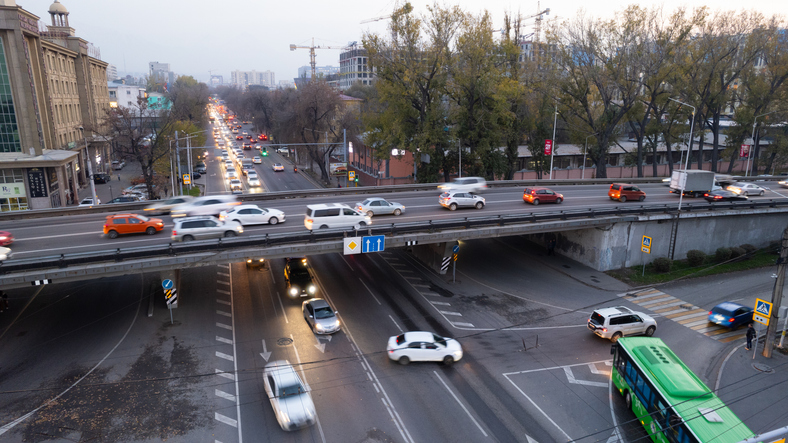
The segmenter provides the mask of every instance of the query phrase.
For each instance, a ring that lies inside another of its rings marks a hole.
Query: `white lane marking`
[[[233,341],[229,339],[218,336],[216,336],[216,340],[223,343],[228,344],[233,344]]]
[[[453,325],[457,326],[470,328],[474,328],[474,325],[470,323],[460,322],[453,322],[452,321]]]
[[[267,351],[266,342],[263,338],[262,341],[263,352],[259,354],[262,356],[261,357],[265,359],[266,362],[268,362],[270,357],[272,353],[271,351]]]
[[[439,311],[441,310],[437,311],[444,315],[457,316],[462,316],[462,314],[458,312],[446,311]]]
[[[397,323],[394,318],[390,315],[389,316],[390,318],[400,332],[400,333],[404,333],[404,332],[400,326]]]
[[[220,376],[221,377],[226,378],[231,380],[235,380],[235,378],[234,374],[228,373],[218,369],[216,369],[216,375]]]
[[[552,424],[564,435],[567,441],[572,441],[573,439],[553,420],[548,416],[546,412],[539,407],[522,389],[509,378],[507,374],[503,374],[506,379],[514,386],[517,391],[521,393],[532,405],[534,407]]]
[[[305,384],[309,387],[309,384],[305,374],[301,360],[299,354],[295,345],[295,341],[293,336],[291,333],[290,335],[294,352],[300,368],[301,375]],[[321,440],[325,443],[326,441],[320,420],[318,415],[315,411],[315,416],[321,438]]]
[[[230,283],[225,281],[219,280],[217,280],[217,282],[218,284],[227,285],[229,286]]]
[[[134,325],[138,316],[142,300],[142,291],[141,291],[139,304],[130,325],[125,333],[111,350],[92,368],[90,370],[61,393],[47,401],[35,409],[0,428],[0,435],[2,435],[43,408],[54,402],[71,390],[98,368],[118,347],[126,338]]]
[[[359,279],[359,280],[362,284],[368,291],[379,305],[381,305],[381,303],[374,294],[364,282],[363,280]]]
[[[501,328],[501,330],[515,331],[534,330],[545,330],[554,329],[577,328],[587,328],[587,324],[582,324],[580,325],[554,326],[552,327],[515,327]]]
[[[619,426],[614,412],[613,405],[613,388],[612,377],[608,379],[609,395],[609,401],[610,411],[613,423],[613,435],[608,439],[607,443],[621,442],[625,441],[621,438],[619,431]],[[612,366],[612,360],[611,363]]]
[[[237,420],[232,419],[217,412],[215,412],[215,420],[234,427],[238,427],[238,423]]]
[[[281,296],[277,290],[277,298],[278,300],[283,313],[284,318],[286,322],[286,324],[290,324],[289,323],[283,304],[282,301]]]
[[[534,439],[533,438],[526,434],[527,443],[538,443],[538,441]]]
[[[345,255],[341,255],[341,256],[343,260],[354,273],[357,271],[355,269],[351,264],[344,256]]]
[[[611,371],[601,371],[597,368],[595,364],[588,364],[589,368],[592,374],[602,375],[606,376],[610,376],[611,375]]]
[[[218,310],[215,312],[219,315],[221,315],[227,317],[232,317],[232,314],[228,312],[219,310]]]
[[[217,289],[217,292],[225,295],[229,295],[230,294],[229,291],[221,290],[222,289]]]
[[[235,395],[227,393],[218,389],[215,389],[215,395],[221,398],[223,398],[231,401],[235,401],[236,399]]]
[[[563,367],[564,371],[567,378],[568,383],[572,384],[576,384],[588,386],[600,387],[605,388],[603,387],[608,387],[608,384],[603,382],[596,382],[584,380],[580,380],[576,379],[570,367]]]
[[[218,357],[229,361],[233,361],[235,360],[233,356],[228,354],[223,353],[218,351],[215,352],[216,357]]]
[[[446,302],[433,301],[431,302],[433,305],[450,306],[451,306],[451,304]]]
[[[216,299],[217,303],[223,304],[229,306],[231,306],[231,303],[228,301],[220,299]]]
[[[241,422],[240,399],[240,394],[238,380],[236,376],[234,383],[235,384],[236,406],[238,437],[238,443],[243,443]],[[238,373],[237,355],[236,336],[234,325],[235,325],[235,321],[234,316],[231,317],[232,323],[233,356],[234,374]],[[230,285],[230,300],[234,305],[233,298],[234,294],[232,290],[232,285]],[[230,268],[230,275],[229,277],[231,283],[232,281],[232,268]]]
[[[603,363],[607,364],[611,360],[603,360],[601,361],[597,361],[586,363],[581,363],[569,365],[557,366],[520,371],[511,372],[502,374],[505,376],[524,374],[535,372],[546,371],[551,370],[562,369],[566,367],[571,367],[586,366],[589,364],[599,364]]]
[[[216,325],[218,327],[229,330],[233,330],[232,326],[217,322]]]
[[[450,388],[440,375],[435,371],[433,371],[434,374],[464,411],[486,438],[488,435],[477,421],[460,400],[457,396]]]
[[[229,277],[229,274],[227,273],[221,272],[217,272],[218,275],[226,277]]]
[[[390,404],[387,401],[385,397],[380,398],[392,418],[397,412],[394,410],[394,406]],[[408,432],[406,431],[408,430],[404,429],[403,430],[404,422],[401,427],[400,423],[396,420],[394,420],[395,425],[403,436],[404,438],[405,434],[402,432]]]

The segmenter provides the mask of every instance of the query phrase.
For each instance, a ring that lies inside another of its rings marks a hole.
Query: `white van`
[[[307,205],[307,210],[304,223],[307,230],[311,230],[315,229],[338,228],[352,227],[358,229],[371,224],[371,218],[360,212],[346,205],[338,203],[332,203],[328,204],[323,204]]]

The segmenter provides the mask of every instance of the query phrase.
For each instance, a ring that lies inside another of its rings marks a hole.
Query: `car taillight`
[[[308,218],[305,220],[309,223],[313,223],[313,219],[309,218]]]
[[[106,224],[102,227],[107,228],[108,228],[108,225]]]
[[[713,313],[713,311],[709,311],[708,315],[712,315]]]
[[[177,231],[173,229],[172,234],[173,235],[177,235]]]
[[[732,322],[735,320],[733,318],[729,318],[728,321],[728,322]]]

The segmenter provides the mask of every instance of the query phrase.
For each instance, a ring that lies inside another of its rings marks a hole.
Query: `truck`
[[[705,194],[711,192],[715,187],[715,173],[711,171],[699,170],[674,170],[671,177],[670,188],[671,193],[679,194],[683,192],[684,196],[701,197]]]
[[[249,171],[254,169],[253,162],[252,158],[243,158],[241,161],[242,174],[247,175]]]

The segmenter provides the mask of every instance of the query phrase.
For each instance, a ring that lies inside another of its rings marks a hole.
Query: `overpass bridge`
[[[559,233],[558,251],[600,271],[636,265],[667,255],[671,223],[676,217],[676,204],[652,205],[628,205],[609,208],[559,210],[514,214],[505,214],[382,224],[376,224],[360,231],[326,230],[255,235],[209,241],[117,248],[111,251],[83,252],[8,260],[0,265],[0,288],[24,287],[45,280],[60,283],[144,272],[172,271],[187,268],[243,261],[249,258],[274,258],[342,252],[345,237],[384,235],[387,248],[409,247],[415,255],[428,265],[439,269],[442,260],[451,254],[451,247],[458,241],[495,237],[526,235],[536,242],[543,241],[545,233]],[[788,200],[760,200],[740,203],[696,203],[683,205],[676,246],[676,257],[683,257],[689,249],[699,249],[711,254],[718,246],[737,246],[746,242],[760,247],[778,239],[788,220]],[[650,255],[639,253],[643,234],[652,237],[655,241]]]

